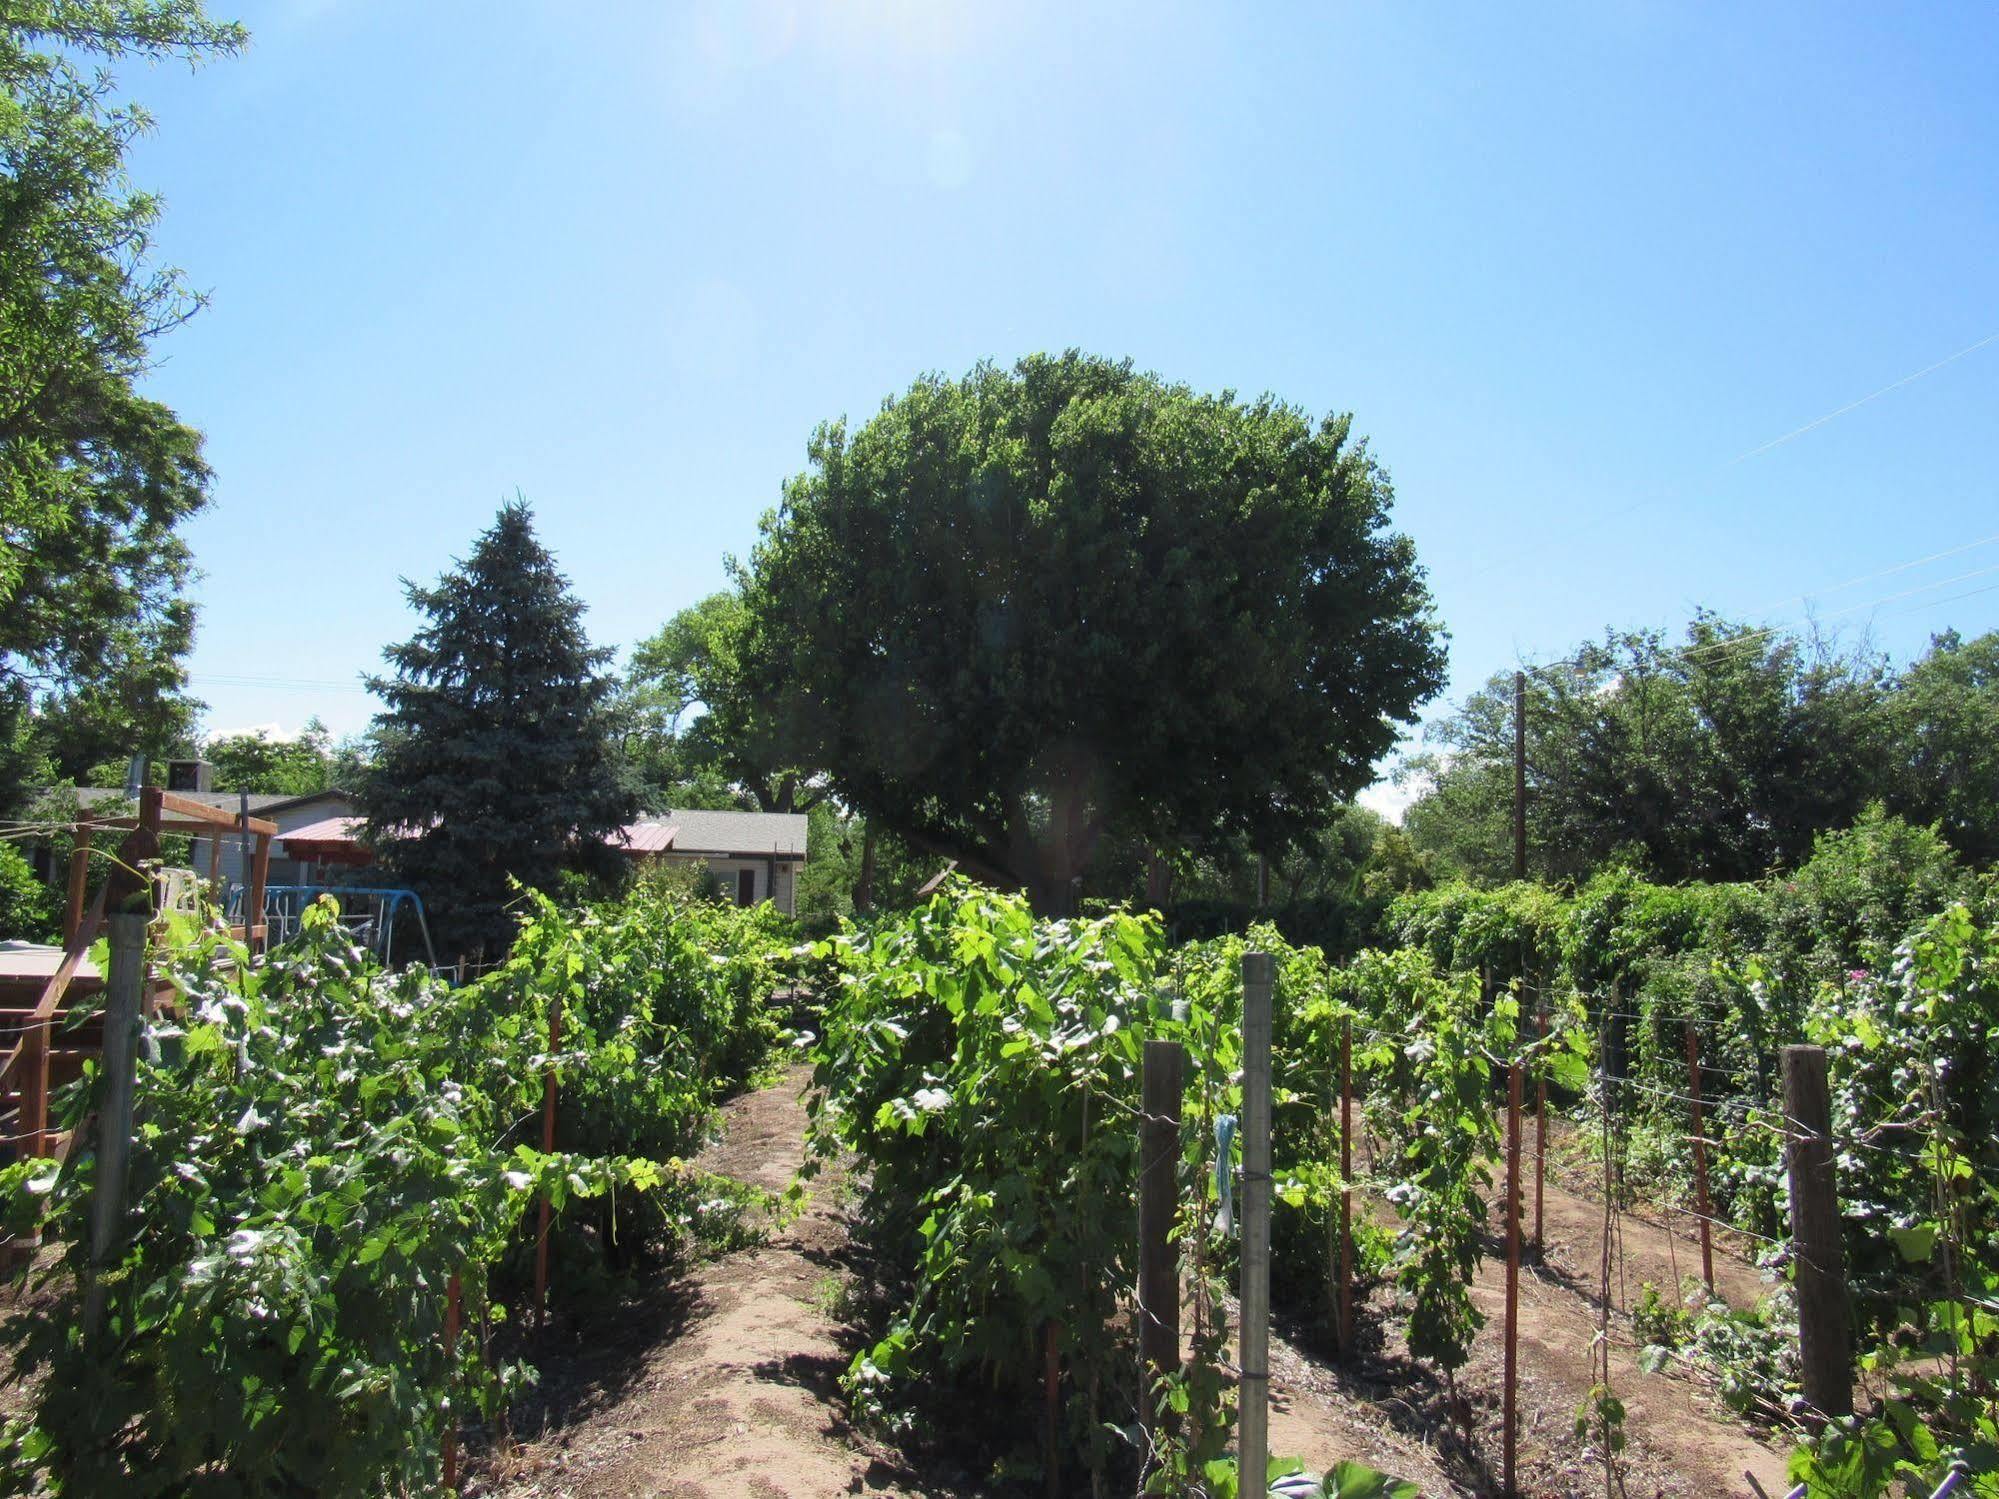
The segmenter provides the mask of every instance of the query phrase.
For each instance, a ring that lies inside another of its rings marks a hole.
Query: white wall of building
[[[338,793],[331,793],[280,808],[275,813],[252,813],[278,825],[279,833],[274,836],[266,878],[266,886],[289,885],[310,882],[310,867],[284,856],[280,841],[285,833],[331,817],[353,815],[349,799]],[[238,835],[224,833],[221,838],[221,871],[225,889],[247,884],[247,874],[242,861],[242,841]],[[190,867],[205,880],[210,868],[210,840],[206,838],[191,839]],[[254,860],[255,841],[252,837],[249,852]]]
[[[786,914],[795,915],[796,893],[796,876],[794,867],[787,861],[776,861],[774,891],[772,884],[772,861],[767,859],[693,858],[689,856],[678,856],[704,864],[722,886],[723,892],[730,899],[735,899],[742,871],[749,871],[752,883],[752,903],[771,900]]]

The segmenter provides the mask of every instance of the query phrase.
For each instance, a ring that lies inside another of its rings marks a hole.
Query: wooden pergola
[[[156,886],[147,865],[158,858],[160,835],[177,832],[211,839],[210,881],[219,887],[220,835],[232,831],[253,842],[243,920],[230,926],[230,934],[256,956],[267,939],[262,913],[273,823],[244,813],[232,814],[159,787],[142,788],[136,816],[78,818],[74,825],[62,948],[48,973],[35,968],[0,976],[0,1036],[10,1032],[13,1044],[0,1058],[0,1111],[13,1114],[13,1143],[21,1156],[41,1157],[66,1154],[71,1141],[47,1128],[50,1086],[80,1075],[85,1060],[102,1050],[101,1019],[64,1029],[62,1049],[52,1047],[52,1037],[69,999],[101,991],[105,976],[89,970],[87,955],[111,909],[130,910],[141,896],[148,914],[156,910]],[[93,839],[103,829],[125,829],[109,875],[85,907]],[[143,986],[148,1013],[171,1001],[172,991],[149,981]]]

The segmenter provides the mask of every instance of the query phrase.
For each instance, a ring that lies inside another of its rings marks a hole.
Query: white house
[[[281,842],[285,834],[353,809],[345,791],[329,790],[302,796],[260,793],[246,794],[250,815],[274,822],[280,830],[273,840],[266,878],[266,886],[317,883],[321,877],[306,862],[287,851]],[[225,889],[247,884],[247,872],[243,866],[243,841],[224,832],[217,851],[209,837],[193,837],[188,865],[203,877],[218,869]],[[79,811],[129,809],[122,789],[80,788],[75,793]],[[213,791],[204,787],[198,790],[175,790],[178,794],[233,815],[242,809],[245,794]],[[219,852],[219,862],[210,862]]]
[[[677,810],[636,822],[622,831],[623,847],[634,856],[705,865],[742,906],[769,900],[787,914],[795,914],[797,874],[807,859],[808,818],[802,814],[749,812],[728,810]]]
[[[677,811],[636,821],[608,836],[607,843],[634,858],[705,866],[741,906],[771,901],[787,914],[795,914],[797,873],[807,858],[807,818],[803,815],[724,811]],[[360,822],[347,799],[336,794],[338,805],[323,802],[314,821],[282,825],[272,847],[283,850],[292,866],[311,872],[303,883],[322,883],[334,870],[365,867],[369,858],[357,841]]]
[[[631,857],[706,866],[740,905],[771,901],[787,914],[795,914],[797,875],[807,856],[808,819],[805,815],[722,810],[677,810],[631,823],[605,840]],[[353,883],[341,877],[372,862],[358,839],[360,823],[351,795],[335,788],[300,796],[214,791],[210,766],[201,760],[169,763],[169,790],[231,813],[244,809],[276,824],[265,882],[267,887]],[[194,837],[189,862],[199,875],[219,874],[224,890],[248,884],[241,840],[224,833],[219,840]],[[75,792],[80,811],[111,810],[126,802],[123,790],[85,788]]]

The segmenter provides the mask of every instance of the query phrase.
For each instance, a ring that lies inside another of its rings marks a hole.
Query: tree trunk
[[[1074,914],[1075,902],[1075,883],[1064,874],[1037,876],[1028,885],[1028,893],[1031,905],[1036,915],[1053,919],[1064,919]]]
[[[1155,909],[1162,909],[1171,901],[1172,879],[1172,866],[1166,856],[1156,849],[1148,849],[1146,856],[1146,889],[1145,898],[1147,905]]]
[[[853,906],[856,913],[873,911],[873,887],[876,851],[876,828],[873,820],[865,822],[860,867],[854,890]]]

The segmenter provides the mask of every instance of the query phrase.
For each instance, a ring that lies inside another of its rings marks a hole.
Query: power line
[[[1816,617],[1823,619],[1838,618],[1975,578],[1999,572],[1999,564],[1993,564],[1947,578],[1920,585],[1856,604],[1846,606]],[[1725,654],[1733,647],[1754,637],[1744,636],[1703,646],[1690,646],[1689,651],[1710,651]],[[1791,626],[1786,623],[1753,633],[1758,637],[1780,633]],[[1918,607],[1930,607],[1943,601],[1933,601]]]
[[[1952,596],[1946,599],[1926,601],[1922,604],[1913,606],[1908,609],[1894,611],[1894,617],[1898,617],[1925,609],[1939,606],[1999,590],[1999,584],[1993,584]]]
[[[1796,628],[1799,621],[1787,621],[1720,640],[1693,643],[1662,654],[1661,661],[1712,664],[1738,654],[1746,654],[1773,638]],[[1979,577],[1999,573],[1999,564],[1993,564],[1843,607],[1816,617],[1823,620],[1840,618]],[[1536,675],[1552,674],[1582,666],[1580,657],[1568,657],[1537,665],[1523,665],[1520,669]],[[1943,599],[1927,601],[1908,610],[1895,611],[1898,615],[1955,601],[1991,591],[1992,585]],[[1906,570],[1919,562],[1884,570],[1880,577]],[[1948,556],[1980,544],[1973,543],[1933,556]]]
[[[1857,409],[1923,378],[1998,341],[1999,331],[1995,331],[1947,356],[1765,442],[1741,452],[1677,487],[1682,491],[1692,483],[1717,476],[1741,464],[1787,444]],[[1669,488],[1661,493],[1639,498],[1601,516],[1599,522],[1613,521],[1654,504],[1675,493]],[[1514,566],[1529,553],[1519,552],[1491,562],[1468,575],[1476,578],[1506,567]]]
[[[1881,397],[1902,388],[1999,340],[1999,332],[1995,332],[1940,360],[1856,400],[1852,401],[1781,436],[1747,451],[1728,461],[1722,468],[1728,468],[1781,446]]]
[[[1837,593],[1858,585],[1901,573],[1941,560],[1999,542],[1999,532],[1975,540],[1867,574],[1860,575],[1815,591],[1757,606],[1742,612],[1749,615],[1763,615],[1773,609],[1785,608],[1828,594]]]

